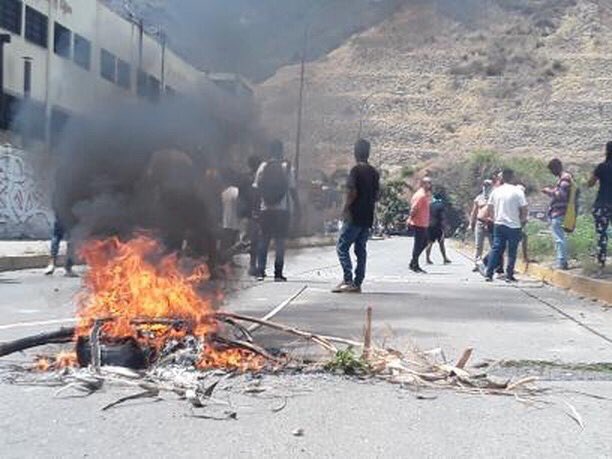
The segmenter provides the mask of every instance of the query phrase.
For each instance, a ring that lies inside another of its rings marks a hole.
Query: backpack
[[[261,176],[258,187],[264,202],[267,206],[272,206],[280,204],[280,203],[287,194],[289,190],[289,178],[286,163],[279,161],[271,161],[266,163],[261,173]]]
[[[580,191],[576,184],[572,178],[570,189],[567,210],[563,222],[562,226],[565,232],[569,233],[573,233],[576,228],[578,212],[578,200],[580,195]]]

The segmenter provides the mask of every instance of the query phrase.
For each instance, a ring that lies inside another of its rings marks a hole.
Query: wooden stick
[[[473,348],[469,348],[465,349],[461,357],[458,361],[455,367],[460,369],[464,369],[471,356],[473,352]]]
[[[260,319],[264,320],[268,320],[272,318],[290,304],[296,299],[308,288],[306,284],[302,288],[289,298],[282,302]],[[252,333],[263,325],[255,323],[250,326],[247,330]]]
[[[230,318],[254,323],[284,332],[298,336],[305,339],[311,340],[332,353],[336,353],[337,349],[329,342],[335,340],[331,337],[324,338],[319,335],[292,327],[262,319],[229,312],[217,312],[214,317],[223,318]]]
[[[75,327],[63,327],[58,330],[51,332],[42,333],[35,335],[0,344],[0,357],[31,348],[48,344],[57,343],[66,343],[72,341],[75,334]]]
[[[362,355],[363,359],[367,361],[371,359],[372,353],[372,344],[371,340],[372,336],[372,308],[373,307],[369,306],[366,311],[366,321],[364,337],[364,347]]]

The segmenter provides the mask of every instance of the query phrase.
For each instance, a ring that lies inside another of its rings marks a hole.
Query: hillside
[[[304,31],[307,27],[310,33],[309,60],[323,56],[343,43],[354,33],[363,31],[387,18],[404,0],[231,0],[227,1],[211,0],[103,0],[120,14],[143,18],[146,27],[152,32],[161,29],[167,34],[171,46],[188,60],[204,70],[240,73],[254,81],[260,81],[269,77],[280,67],[297,61],[303,48]]]
[[[363,122],[362,135],[372,140],[376,155],[386,167],[443,163],[475,150],[492,149],[505,153],[546,157],[558,155],[576,162],[592,162],[600,160],[603,145],[612,134],[612,9],[601,2],[589,0],[471,0],[463,3],[464,9],[447,9],[452,2],[411,1],[391,18],[364,33],[354,36],[341,47],[307,67],[302,163],[314,169],[328,169],[351,161],[351,146],[359,132],[360,118]],[[265,123],[292,146],[295,134],[299,66],[293,65],[281,69],[257,88]]]

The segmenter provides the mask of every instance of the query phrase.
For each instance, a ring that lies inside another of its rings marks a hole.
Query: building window
[[[116,57],[105,49],[101,49],[100,68],[100,75],[105,79],[112,82],[116,82]]]
[[[149,81],[148,96],[150,100],[155,102],[159,100],[160,99],[161,89],[161,85],[160,81],[156,78],[152,76],[149,76]]]
[[[91,52],[91,44],[88,40],[81,36],[75,33],[74,36],[74,48],[73,59],[76,64],[87,70],[91,69],[90,68]]]
[[[54,52],[59,55],[66,58],[70,59],[71,49],[71,40],[72,34],[70,30],[56,22],[54,25]]]
[[[46,16],[38,11],[26,5],[25,22],[25,36],[26,40],[46,48],[48,44],[47,38],[48,30],[48,20]]]
[[[18,35],[21,35],[22,23],[22,0],[0,0],[0,27]]]
[[[138,96],[142,97],[146,97],[148,93],[148,88],[147,90],[148,82],[147,74],[141,70],[139,70],[137,76],[137,92]]]
[[[122,87],[126,89],[130,89],[131,85],[130,76],[130,64],[120,59],[117,59],[117,84]]]

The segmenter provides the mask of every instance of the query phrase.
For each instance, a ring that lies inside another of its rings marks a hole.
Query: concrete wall
[[[49,208],[49,197],[46,190],[44,177],[38,175],[36,164],[41,158],[6,144],[0,146],[0,239],[31,238],[49,238],[53,216]]]

